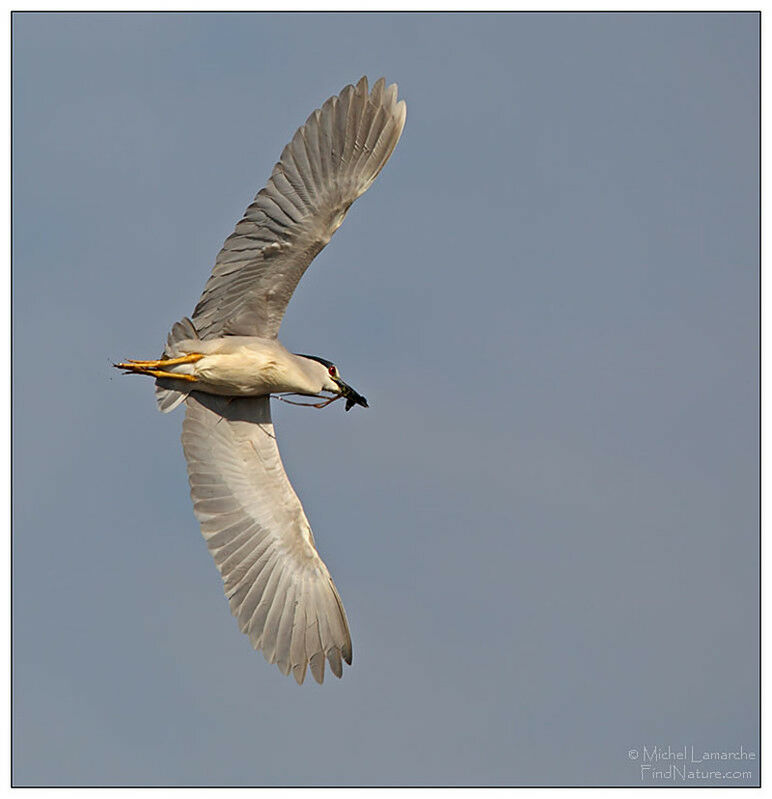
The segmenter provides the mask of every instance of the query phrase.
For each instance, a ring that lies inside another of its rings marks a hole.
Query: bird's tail
[[[164,413],[168,413],[177,407],[188,396],[189,390],[179,390],[180,381],[162,378],[156,379],[155,392],[158,409]],[[177,353],[176,345],[183,340],[199,339],[199,336],[191,320],[187,317],[174,324],[168,336],[163,358],[174,357]]]

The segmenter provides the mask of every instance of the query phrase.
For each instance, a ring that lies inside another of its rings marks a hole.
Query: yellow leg
[[[129,364],[136,367],[149,368],[158,368],[190,363],[195,363],[205,356],[199,353],[192,353],[187,355],[176,358],[155,360],[137,360],[127,359],[126,364],[118,364],[118,366],[128,368]]]
[[[150,376],[158,378],[168,378],[193,382],[197,381],[196,377],[188,374],[172,372],[140,365],[140,362],[132,361],[123,362],[113,365],[117,368],[124,369],[127,373],[131,373]],[[197,360],[204,356],[198,355]],[[174,359],[175,363],[178,359]]]
[[[192,375],[168,372],[162,370],[149,369],[141,371],[143,374],[147,374],[157,378],[169,378],[188,381],[189,382],[196,382],[197,378]]]

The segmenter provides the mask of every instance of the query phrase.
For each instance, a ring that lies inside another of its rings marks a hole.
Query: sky
[[[758,760],[741,762],[741,777],[674,777],[652,752],[758,752],[759,425],[758,14],[52,14],[16,13],[13,18],[13,773],[15,785],[758,785]],[[273,403],[282,457],[346,607],[355,657],[343,679],[297,685],[264,660],[238,631],[192,511],[179,437],[183,412],[158,414],[150,381],[116,373],[111,361],[156,356],[172,323],[192,312],[218,251],[296,130],[314,108],[362,75],[397,82],[408,109],[405,131],[389,163],[300,282],[279,335],[288,349],[327,357],[369,401],[371,408],[311,410]]]

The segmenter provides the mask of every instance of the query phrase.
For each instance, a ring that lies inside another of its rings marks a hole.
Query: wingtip
[[[323,653],[320,651],[314,654],[309,660],[309,664],[312,675],[318,684],[322,684],[324,680],[324,670],[325,658]]]
[[[293,675],[298,685],[302,685],[305,679],[307,667],[307,662],[303,662],[303,663],[295,665],[292,670],[293,671]]]
[[[327,652],[327,659],[330,665],[330,669],[337,678],[342,678],[342,669],[341,654],[338,647],[331,647]]]

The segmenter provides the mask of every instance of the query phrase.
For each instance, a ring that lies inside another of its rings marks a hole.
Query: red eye
[[[328,370],[329,374],[334,377],[336,376],[336,367],[334,366],[330,366]]]

